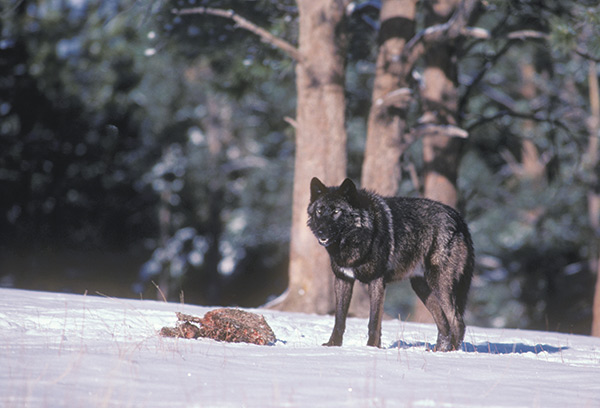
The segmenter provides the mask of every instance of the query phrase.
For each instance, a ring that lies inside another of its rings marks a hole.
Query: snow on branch
[[[405,109],[412,100],[413,95],[411,88],[399,88],[387,94],[380,98],[375,101],[375,105],[379,108],[386,108],[393,107],[401,109]]]
[[[533,39],[548,40],[550,37],[550,35],[546,33],[534,30],[525,29],[508,33],[504,36],[495,38],[502,38],[510,40],[522,40]],[[492,39],[492,35],[489,30],[483,28],[477,27],[461,27],[461,34],[466,37],[484,40],[488,40]]]
[[[454,41],[461,37],[469,37],[482,40],[487,40],[492,39],[492,35],[489,30],[478,27],[471,27],[467,26],[468,21],[478,4],[478,0],[464,0],[459,6],[454,14],[446,23],[430,26],[416,34],[406,45],[403,50],[400,58],[405,64],[405,71],[407,75],[411,71],[417,60],[425,54],[426,50],[426,45],[436,43],[441,43]],[[535,39],[542,40],[548,40],[550,36],[546,33],[534,30],[525,29],[512,32],[502,37],[510,41],[520,40]]]
[[[512,32],[507,35],[507,39],[512,40],[519,39],[517,40],[536,39],[547,40],[550,38],[549,34],[533,30],[521,30]]]
[[[206,14],[231,19],[237,24],[237,26],[253,33],[260,37],[262,41],[271,45],[281,50],[296,61],[300,63],[302,59],[300,53],[296,47],[284,40],[275,36],[266,30],[260,27],[231,10],[227,10],[208,7],[195,7],[197,8],[173,9],[172,12],[177,15]]]
[[[550,34],[530,29],[525,29],[508,33],[504,36],[502,38],[513,41],[516,40],[542,40],[546,41],[550,40]],[[488,40],[492,38],[492,34],[486,29],[475,27],[464,27],[461,31],[464,36],[484,40]],[[579,46],[575,49],[575,53],[585,59],[596,62],[600,62],[600,58],[590,54],[584,47]]]
[[[467,25],[469,19],[478,4],[478,0],[465,0],[461,2],[456,11],[446,23],[430,26],[416,34],[411,40],[407,42],[400,57],[401,61],[405,62],[406,72],[408,74],[418,59],[424,55],[426,51],[425,44],[453,41],[463,34],[463,30]]]
[[[422,123],[412,128],[409,132],[405,133],[399,144],[399,148],[403,152],[420,139],[426,136],[444,136],[450,138],[468,139],[469,135],[469,132],[461,127],[449,124],[442,125],[433,123]],[[416,176],[414,179],[418,179]]]
[[[448,137],[455,138],[459,138],[466,139],[469,135],[468,131],[457,126],[451,125],[440,125],[431,123],[427,124],[420,125],[415,128],[415,132],[419,138],[422,135],[442,135]]]

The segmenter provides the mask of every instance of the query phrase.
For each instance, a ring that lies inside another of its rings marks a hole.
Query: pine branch
[[[503,117],[507,116],[519,119],[531,120],[537,122],[544,123],[548,123],[556,127],[561,128],[567,132],[571,131],[568,126],[559,119],[552,118],[549,114],[545,114],[544,111],[536,111],[524,112],[518,110],[515,103],[507,96],[495,91],[493,88],[484,88],[483,93],[497,105],[501,108],[499,111],[492,115],[482,117],[466,126],[466,132],[472,132],[475,128]]]
[[[585,59],[596,63],[600,63],[600,57],[593,56],[582,47],[578,47],[575,51],[575,53]]]
[[[173,9],[172,12],[177,15],[206,14],[231,19],[237,24],[237,26],[253,33],[260,37],[262,41],[271,45],[279,49],[298,62],[302,62],[302,58],[300,53],[296,47],[284,40],[275,36],[266,30],[260,27],[231,10],[227,10],[208,7],[195,7],[197,8]]]

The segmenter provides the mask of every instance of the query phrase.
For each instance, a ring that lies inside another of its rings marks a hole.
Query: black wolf
[[[438,327],[436,350],[443,351],[457,350],[463,340],[465,329],[463,317],[474,266],[474,253],[471,237],[466,224],[456,210],[441,203],[422,198],[384,197],[362,189],[358,190],[351,180],[347,179],[338,187],[326,187],[317,177],[311,180],[311,196],[308,208],[308,225],[320,243],[329,253],[332,269],[336,278],[334,288],[336,300],[335,323],[330,339],[324,345],[341,346],[346,320],[355,279],[368,285],[370,300],[370,319],[368,325],[368,345],[380,347],[385,283],[402,279],[409,276],[412,287],[431,313]],[[419,265],[422,273],[414,273]]]

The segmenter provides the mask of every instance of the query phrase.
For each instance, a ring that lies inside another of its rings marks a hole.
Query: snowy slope
[[[509,330],[497,330],[468,327],[463,351],[442,354],[427,351],[427,345],[435,342],[436,327],[393,321],[383,322],[383,349],[366,348],[366,320],[349,319],[343,348],[329,348],[319,345],[328,339],[333,322],[333,317],[261,311],[279,339],[275,346],[219,343],[208,339],[194,340],[163,338],[156,336],[161,327],[176,325],[175,311],[202,316],[209,308],[157,302],[0,289],[0,407],[280,407],[600,407],[600,339],[555,333]]]

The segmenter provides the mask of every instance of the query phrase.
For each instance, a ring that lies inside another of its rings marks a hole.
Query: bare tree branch
[[[283,118],[286,123],[287,123],[295,129],[299,128],[298,127],[298,123],[296,119],[288,116],[287,116]]]
[[[412,182],[413,186],[416,191],[421,191],[421,184],[419,180],[418,173],[415,165],[413,161],[408,161],[408,159],[403,167],[409,174],[411,182]]]
[[[466,126],[467,130],[468,131],[472,132],[474,129],[487,123],[493,122],[496,120],[501,118],[505,116],[510,116],[510,112],[509,112],[505,110],[501,110],[489,116],[483,116],[472,122]]]
[[[402,153],[401,158],[405,151],[409,149],[413,144],[425,136],[445,136],[451,138],[458,138],[465,139],[469,137],[469,132],[466,130],[457,126],[451,125],[441,125],[433,123],[425,123],[416,126],[409,131],[405,133],[400,142],[399,147]]]
[[[463,31],[467,25],[469,18],[474,11],[479,1],[477,0],[463,0],[451,18],[445,23],[431,26],[419,32],[406,44],[400,57],[407,67],[406,74],[410,73],[417,60],[425,54],[425,44],[446,42],[453,41],[464,35]]]
[[[501,57],[507,53],[511,46],[511,41],[505,43],[503,47],[494,55],[485,62],[477,74],[474,75],[466,85],[464,93],[460,96],[458,112],[461,117],[464,112],[466,104],[471,94],[477,86],[483,79],[487,72],[488,72],[494,67],[496,63]]]
[[[559,119],[555,119],[546,114],[542,113],[545,111],[538,111],[524,112],[517,110],[514,101],[507,96],[491,88],[486,88],[482,91],[487,97],[501,107],[502,109],[491,116],[483,117],[466,126],[466,130],[470,132],[477,127],[505,116],[515,117],[513,118],[532,120],[538,122],[542,122],[549,123],[568,132],[571,131],[568,126]]]
[[[173,9],[172,12],[177,15],[206,14],[231,19],[240,27],[255,34],[260,37],[262,41],[271,45],[279,49],[298,62],[302,62],[302,58],[300,53],[296,47],[284,40],[275,36],[266,30],[260,27],[231,10],[227,10],[208,7],[195,7],[197,8]]]
[[[508,40],[497,53],[487,59],[479,71],[471,79],[466,85],[466,89],[459,101],[459,113],[462,114],[466,103],[470,95],[477,86],[483,79],[485,75],[496,63],[512,46],[516,42],[530,39],[549,40],[549,35],[545,33],[533,30],[523,30],[515,31],[501,37],[493,37],[489,30],[479,28],[465,27],[462,32],[466,37],[473,38],[484,41],[494,38],[500,40]]]
[[[508,33],[504,36],[500,37],[494,37],[495,39],[520,40],[533,40],[537,39],[546,41],[550,39],[550,34],[535,30],[525,29]],[[461,32],[462,36],[483,40],[489,40],[493,38],[489,30],[477,27],[462,27]],[[591,54],[583,46],[578,46],[574,52],[585,59],[598,63],[600,62],[600,58]]]
[[[518,40],[535,39],[547,40],[550,38],[549,34],[533,30],[521,30],[512,32],[507,35],[507,39],[511,40],[518,39]]]
[[[457,9],[453,16],[445,23],[432,26],[425,29],[416,34],[405,46],[399,58],[405,63],[406,75],[411,72],[417,60],[423,56],[425,52],[427,44],[435,43],[450,42],[462,37],[468,37],[483,40],[491,40],[493,37],[489,30],[478,27],[471,27],[467,26],[470,17],[477,6],[479,0],[464,0]],[[507,34],[499,39],[503,38],[511,41],[532,39],[545,40],[549,40],[549,34],[534,30],[519,30]]]
[[[489,30],[483,28],[477,27],[464,27],[461,32],[465,37],[469,37],[477,39],[486,40],[490,39],[491,38],[491,34]]]
[[[408,88],[399,88],[391,92],[376,100],[375,103],[376,107],[380,109],[386,109],[390,107],[394,107],[400,109],[405,109],[413,99],[412,89]]]
[[[469,135],[468,131],[457,126],[451,125],[440,125],[432,123],[420,125],[414,128],[414,132],[416,133],[418,138],[425,135],[432,136],[437,136],[437,135],[449,137],[460,138],[466,139]]]
[[[600,57],[597,57],[590,54],[582,47],[578,47],[575,51],[575,53],[587,60],[597,63],[600,63]]]
[[[509,33],[504,36],[500,37],[493,37],[490,31],[486,29],[478,27],[464,27],[460,29],[460,34],[467,37],[483,40],[489,40],[493,38],[499,39],[518,40],[537,39],[544,40],[548,40],[550,37],[550,35],[546,33],[534,30],[527,29],[514,31]]]

